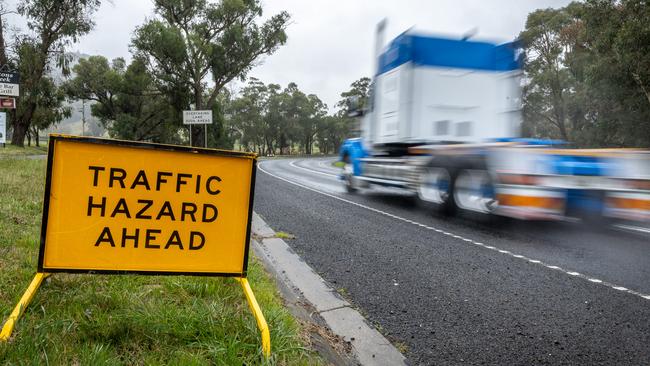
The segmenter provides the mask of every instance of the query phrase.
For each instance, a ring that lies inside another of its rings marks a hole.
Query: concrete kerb
[[[294,293],[288,296],[304,300],[312,306],[313,310],[333,333],[351,344],[353,353],[357,361],[362,365],[406,365],[404,356],[382,335],[367,322],[365,318],[346,301],[339,296],[317,273],[294,252],[284,240],[275,237],[275,233],[257,214],[253,212],[253,237],[252,246],[256,255],[275,276],[278,283],[283,284],[285,289],[293,289]]]

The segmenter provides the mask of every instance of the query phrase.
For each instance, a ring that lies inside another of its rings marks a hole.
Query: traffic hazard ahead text
[[[118,217],[135,220],[144,220],[155,223],[152,228],[123,228],[118,232],[113,232],[109,226],[104,227],[95,242],[94,246],[107,245],[114,247],[126,247],[154,249],[200,250],[205,244],[205,235],[199,231],[164,230],[164,223],[176,221],[187,221],[209,223],[217,221],[219,211],[216,205],[210,202],[181,202],[173,205],[169,200],[156,201],[151,199],[140,199],[128,200],[122,197],[118,198],[92,195],[88,197],[87,216]],[[175,192],[189,191],[197,195],[205,191],[210,197],[220,194],[219,186],[222,179],[215,175],[205,177],[198,175],[157,171],[152,177],[148,176],[145,170],[130,173],[125,169],[117,167],[89,166],[93,188],[101,186],[113,190],[133,190],[160,191],[163,186],[173,186]]]

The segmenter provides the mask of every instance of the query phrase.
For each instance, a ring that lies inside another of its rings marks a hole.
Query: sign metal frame
[[[257,159],[254,154],[227,150],[205,149],[187,146],[158,144],[154,143],[120,140],[104,139],[91,137],[59,135],[51,134],[48,145],[48,156],[42,218],[37,272],[60,273],[83,273],[106,274],[129,274],[152,275],[180,275],[226,277],[235,277],[246,278],[250,245],[250,235],[252,228],[252,218]],[[216,156],[252,158],[251,184],[249,194],[249,204],[247,218],[246,239],[244,253],[243,267],[240,273],[173,271],[111,270],[76,269],[45,267],[43,262],[45,257],[47,225],[49,217],[49,202],[52,180],[52,171],[56,152],[54,147],[56,141],[68,141],[146,149],[164,150],[168,151],[204,154]]]

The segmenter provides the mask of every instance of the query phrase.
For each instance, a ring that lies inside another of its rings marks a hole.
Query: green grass
[[[26,146],[23,148],[17,147],[8,143],[6,143],[4,149],[0,143],[0,157],[14,156],[35,155],[40,155],[47,154],[47,143],[41,143],[42,146],[38,147],[32,146]]]
[[[343,161],[336,161],[331,164],[335,167],[342,168],[343,168],[345,164]]]
[[[278,231],[275,236],[277,237],[275,238],[286,239],[295,239],[295,236],[291,234],[286,232]]]
[[[252,365],[264,363],[258,329],[239,285],[235,280],[226,278],[162,276],[55,274],[44,283],[18,323],[9,342],[0,344],[0,365],[213,365]],[[37,263],[45,160],[0,159],[0,316],[4,322],[33,277]],[[254,258],[249,265],[249,280],[270,327],[273,354],[269,364],[292,365],[311,365],[324,363],[308,346],[308,337],[299,323],[286,310],[271,279]]]

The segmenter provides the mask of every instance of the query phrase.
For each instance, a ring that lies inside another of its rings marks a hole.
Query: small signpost
[[[16,107],[16,99],[14,98],[0,97],[0,108],[7,109],[15,109]]]
[[[192,125],[198,124],[203,125],[205,129],[204,138],[204,145],[207,149],[207,125],[212,123],[212,110],[187,110],[183,112],[183,124],[190,126],[190,145],[192,145]]]
[[[19,97],[19,73],[16,72],[0,71],[0,95],[7,96],[12,96]]]
[[[0,341],[8,340],[18,318],[28,305],[44,278],[55,272],[82,273],[221,276],[234,277],[240,282],[262,335],[262,348],[266,356],[270,356],[270,336],[268,326],[247,280],[247,270],[256,167],[256,154],[75,136],[50,135],[40,247],[36,276],[0,332]]]

